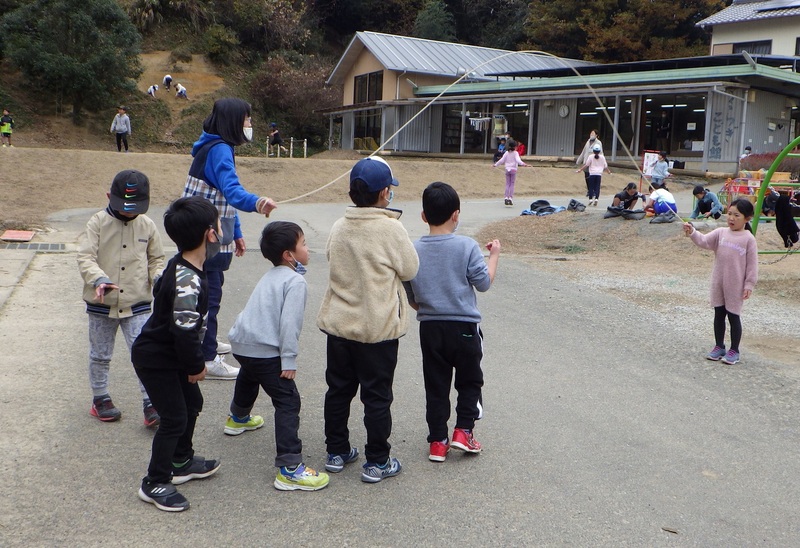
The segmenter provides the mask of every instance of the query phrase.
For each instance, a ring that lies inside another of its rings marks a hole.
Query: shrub
[[[761,169],[768,170],[778,156],[778,152],[752,154],[740,160],[740,170],[757,171]],[[795,173],[800,172],[800,158],[787,156],[781,162],[775,171]]]
[[[192,51],[187,47],[182,45],[177,47],[171,52],[169,60],[170,63],[181,62],[192,62]]]
[[[208,56],[211,60],[225,64],[230,63],[239,45],[239,41],[234,31],[222,25],[216,24],[209,27],[205,34],[205,50]]]

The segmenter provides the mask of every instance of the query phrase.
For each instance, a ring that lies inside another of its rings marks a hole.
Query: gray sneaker
[[[328,472],[337,473],[342,471],[345,465],[357,460],[359,453],[357,448],[352,447],[349,453],[345,454],[336,454],[328,453],[325,468]]]
[[[402,468],[400,461],[396,458],[390,457],[385,464],[381,465],[374,463],[367,462],[363,466],[364,471],[362,473],[361,478],[363,482],[374,483],[380,482],[384,478],[395,476],[401,472]]]
[[[738,363],[740,360],[740,356],[739,352],[733,350],[729,350],[722,359],[721,361],[726,364],[732,365]]]
[[[726,355],[726,351],[725,347],[719,346],[717,345],[712,349],[706,357],[706,359],[713,361],[718,361]]]

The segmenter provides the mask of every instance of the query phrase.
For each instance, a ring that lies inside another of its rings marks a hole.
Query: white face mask
[[[253,135],[253,128],[251,127],[245,127],[244,126],[243,131],[245,137],[248,142],[252,141]]]

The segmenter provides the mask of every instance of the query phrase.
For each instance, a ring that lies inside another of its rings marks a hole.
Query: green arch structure
[[[790,152],[800,145],[800,137],[797,137],[782,150],[775,159],[763,179],[757,195],[757,198],[752,226],[752,231],[755,236],[757,232],[762,214],[763,201],[767,190],[770,185],[771,178],[784,158],[789,157],[800,157],[800,153]],[[759,250],[758,254],[785,254],[788,250]],[[800,187],[800,183],[796,182],[785,182],[781,181],[779,186],[794,187]],[[796,220],[800,220],[800,218],[795,218]]]

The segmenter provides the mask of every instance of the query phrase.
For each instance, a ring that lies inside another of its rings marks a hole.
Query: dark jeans
[[[128,151],[128,144],[127,133],[116,133],[116,143],[118,148],[118,152],[122,150],[122,145],[124,144],[125,151]]]
[[[426,396],[426,418],[429,429],[428,442],[440,441],[448,437],[448,424],[451,408],[449,396],[454,370],[457,395],[456,413],[457,417],[455,428],[472,429],[475,423],[482,415],[482,399],[483,373],[481,368],[482,350],[482,334],[477,324],[468,322],[446,321],[422,321],[419,328]]]
[[[149,463],[147,480],[158,483],[169,483],[172,477],[173,463],[182,463],[194,457],[192,441],[197,418],[203,406],[203,397],[198,383],[188,383],[188,377],[185,371],[141,368],[136,367],[136,372],[160,417],[160,425],[153,438],[150,465]]]
[[[590,191],[589,180],[589,173],[587,168],[584,168],[583,173],[585,178],[585,182],[587,191],[586,197],[591,197]]]
[[[298,435],[301,400],[294,380],[281,378],[281,357],[267,358],[251,358],[234,354],[235,359],[240,363],[241,368],[236,380],[234,395],[230,407],[231,414],[241,417],[249,415],[258,396],[259,388],[263,388],[272,401],[274,408],[274,423],[276,450],[275,467],[285,466],[292,467],[302,462],[302,443]]]
[[[202,344],[202,352],[205,361],[209,361],[214,360],[217,355],[217,346],[218,324],[217,318],[221,303],[222,293],[222,289],[224,282],[224,271],[228,270],[232,261],[233,253],[219,253],[212,259],[204,263],[204,270],[206,273],[208,288],[208,312],[206,330]]]
[[[384,463],[389,459],[391,446],[388,441],[393,423],[390,408],[393,398],[392,386],[399,344],[398,339],[372,344],[362,343],[328,335],[326,380],[328,385],[324,409],[326,444],[328,453],[345,454],[351,450],[348,425],[351,402],[359,388],[364,410],[364,423],[367,433],[365,455],[367,462]]]

